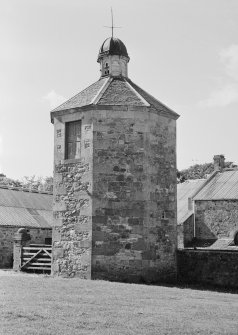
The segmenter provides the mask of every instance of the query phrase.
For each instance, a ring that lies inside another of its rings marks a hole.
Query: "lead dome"
[[[127,57],[129,60],[129,58],[125,44],[119,39],[114,37],[110,37],[105,40],[100,48],[97,61],[100,62],[100,60],[103,56],[108,55],[115,55]]]

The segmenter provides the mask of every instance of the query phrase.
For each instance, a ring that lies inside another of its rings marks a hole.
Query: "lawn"
[[[90,281],[74,279],[53,278],[41,275],[19,275],[7,273],[0,276],[0,334],[29,335],[72,335],[76,334],[119,335],[142,334],[185,335],[202,334],[206,335],[217,334],[238,335],[238,295],[234,294],[169,287],[115,283],[103,281]]]

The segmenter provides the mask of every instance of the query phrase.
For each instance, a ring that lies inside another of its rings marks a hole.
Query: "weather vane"
[[[113,17],[113,11],[111,6],[111,19],[112,25],[110,26],[104,26],[104,27],[112,29],[112,38],[113,36],[113,32],[114,28],[121,28],[123,27],[118,27],[114,26]]]

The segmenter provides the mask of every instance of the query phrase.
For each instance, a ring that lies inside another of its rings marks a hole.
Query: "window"
[[[66,123],[66,128],[65,147],[65,159],[73,159],[80,158],[81,150],[81,120],[77,121],[71,122]]]

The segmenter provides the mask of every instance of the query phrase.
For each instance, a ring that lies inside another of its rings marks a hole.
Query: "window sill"
[[[74,159],[69,159],[61,160],[61,164],[65,164],[78,163],[82,162],[84,160],[81,158],[76,158]]]

